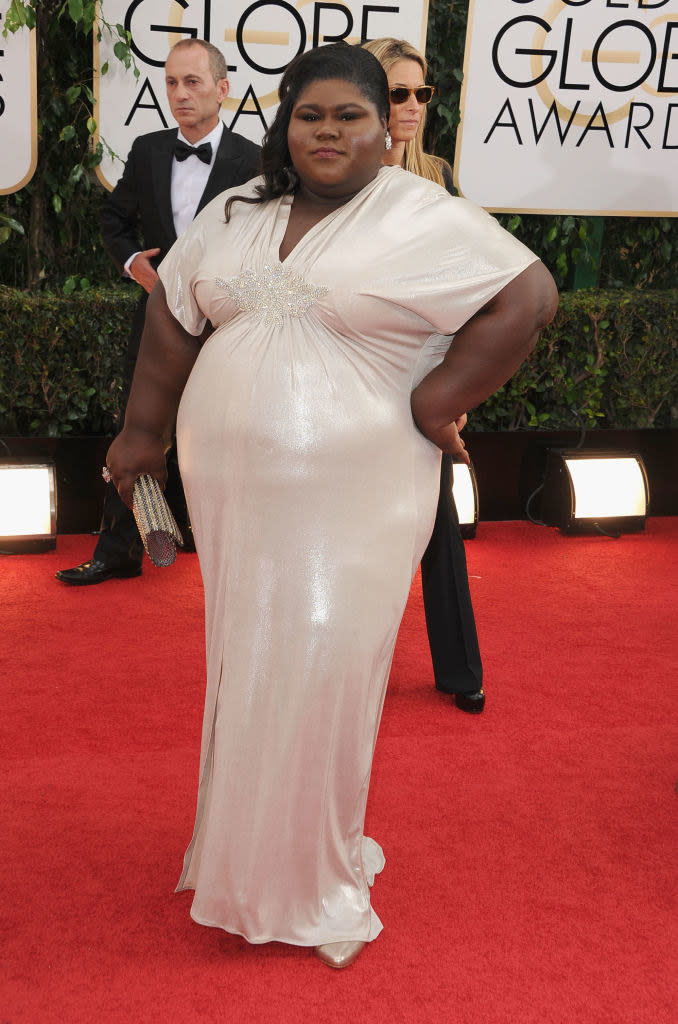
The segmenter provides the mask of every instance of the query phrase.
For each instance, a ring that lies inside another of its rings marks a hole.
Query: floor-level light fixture
[[[0,552],[14,553],[49,550],[56,546],[56,473],[54,463],[50,460],[38,462],[19,458],[0,458]]]
[[[649,507],[649,488],[646,470],[641,456],[636,453],[581,449],[553,449],[548,453],[541,499],[541,519],[546,525],[559,527],[565,533],[600,533],[612,535],[643,530]]]
[[[453,460],[453,482],[452,491],[459,520],[461,534],[463,538],[470,539],[475,537],[479,514],[478,490],[476,477],[472,463],[467,464]]]

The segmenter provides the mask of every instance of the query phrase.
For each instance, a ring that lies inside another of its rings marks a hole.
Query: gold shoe
[[[350,965],[356,960],[366,943],[363,941],[342,941],[320,945],[315,947],[314,951],[316,955],[322,962],[331,967],[337,969],[345,968]]]

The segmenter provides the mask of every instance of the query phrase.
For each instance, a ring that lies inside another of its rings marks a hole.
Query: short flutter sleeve
[[[474,204],[464,199],[451,197],[440,187],[402,171],[389,182],[392,207],[398,214],[389,261],[381,261],[382,272],[372,279],[372,294],[406,308],[426,321],[436,333],[451,336],[538,257],[500,225],[496,219]]]
[[[195,297],[195,285],[196,277],[204,255],[206,242],[204,225],[202,220],[206,210],[188,228],[174,244],[158,269],[158,274],[165,289],[168,308],[184,329],[194,336],[200,335],[205,325],[206,317],[199,307]]]
[[[187,332],[198,337],[204,328],[208,314],[200,305],[196,296],[198,283],[203,279],[205,262],[208,254],[225,245],[227,236],[231,234],[231,227],[225,223],[224,206],[230,195],[253,195],[253,188],[259,179],[254,179],[244,185],[227,190],[211,201],[198,215],[174,244],[158,268],[159,277],[165,289],[168,308]]]

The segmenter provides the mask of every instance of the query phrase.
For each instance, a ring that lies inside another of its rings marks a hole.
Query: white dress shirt
[[[174,224],[178,238],[194,219],[199,202],[207,183],[221,139],[224,126],[220,120],[216,127],[207,135],[194,143],[190,143],[179,130],[178,139],[193,147],[209,142],[212,147],[212,156],[209,165],[193,155],[180,162],[173,157],[171,184],[171,201]]]

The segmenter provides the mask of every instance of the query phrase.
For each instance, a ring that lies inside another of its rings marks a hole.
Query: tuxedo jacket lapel
[[[151,152],[151,175],[155,198],[155,204],[163,231],[170,240],[170,245],[177,239],[173,219],[171,201],[171,176],[174,147],[177,136],[176,130],[162,138],[162,144],[154,147]]]
[[[233,186],[241,184],[250,177],[249,173],[242,173],[252,161],[251,153],[243,152],[242,140],[224,127],[214,163],[196,212],[198,212],[220,193]]]

